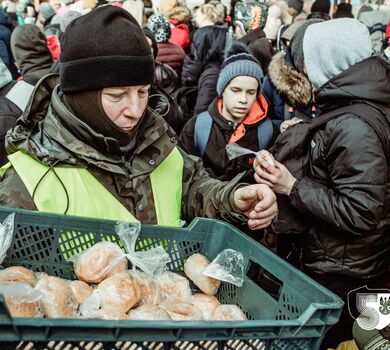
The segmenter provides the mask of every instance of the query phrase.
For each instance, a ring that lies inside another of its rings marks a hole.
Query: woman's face
[[[125,132],[130,132],[137,125],[145,110],[148,102],[149,90],[151,85],[141,85],[143,86],[114,87],[104,88],[102,91],[102,105],[105,112],[112,121]]]

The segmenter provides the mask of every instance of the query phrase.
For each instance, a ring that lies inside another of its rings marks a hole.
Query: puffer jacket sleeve
[[[232,223],[243,224],[246,222],[246,217],[234,206],[232,198],[234,191],[238,188],[247,185],[239,182],[243,174],[238,175],[229,182],[224,182],[211,178],[206,171],[203,166],[202,160],[198,157],[189,155],[179,148],[184,160],[183,186],[182,191],[182,213],[181,218],[189,222],[196,217],[204,217],[222,219]]]
[[[328,179],[328,186],[322,184],[306,176],[296,182],[291,192],[290,197],[292,204],[300,211],[312,214],[316,218],[350,233],[361,234],[369,232],[377,227],[384,208],[387,180],[387,166],[386,157],[382,145],[376,132],[364,121],[354,116],[344,116],[327,123],[326,128],[322,132],[325,140],[321,156],[311,166],[311,171],[315,177],[315,172],[326,172]],[[318,131],[312,140],[316,141]],[[316,152],[316,145],[312,151]]]

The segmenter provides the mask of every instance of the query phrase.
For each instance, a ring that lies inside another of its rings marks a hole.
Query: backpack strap
[[[258,139],[260,150],[265,149],[267,149],[271,141],[273,134],[273,126],[272,121],[269,119],[271,118],[267,118],[259,124],[258,125],[257,129]]]
[[[20,80],[15,84],[5,96],[7,99],[11,101],[20,108],[20,109],[23,113],[25,109],[31,96],[34,89],[34,86],[22,80]]]
[[[197,148],[201,158],[203,157],[211,132],[212,124],[212,119],[210,115],[207,111],[204,111],[197,116],[195,124],[194,135],[194,139],[196,148]]]

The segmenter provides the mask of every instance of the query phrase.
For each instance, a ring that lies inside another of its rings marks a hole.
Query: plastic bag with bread
[[[43,296],[40,300],[40,305],[46,317],[51,318],[72,318],[76,317],[79,305],[70,285],[69,281],[53,276],[45,276],[38,280],[35,287],[36,290],[41,292]]]
[[[146,304],[144,304],[134,309],[131,309],[128,314],[128,319],[133,320],[152,320],[156,321],[161,320],[171,320],[171,318],[167,312],[162,308],[156,305]]]
[[[30,284],[19,282],[0,282],[0,293],[4,296],[6,305],[12,317],[42,317],[42,312],[39,306],[39,302],[43,296],[41,292],[33,288]]]
[[[37,279],[36,274],[32,271],[24,267],[20,266],[12,266],[0,271],[0,282],[20,282],[25,283],[33,287],[34,287],[37,281]]]
[[[230,283],[235,285],[240,288],[243,284],[245,274],[244,271],[244,258],[241,252],[239,252],[233,249],[226,249],[217,255],[217,256],[204,270],[202,274],[216,279],[222,281]]]
[[[81,304],[79,309],[82,316],[86,318],[95,319],[106,319],[110,314],[115,315],[115,319],[122,319],[130,309],[139,303],[141,295],[139,286],[135,279],[133,279],[127,271],[112,276],[101,282],[89,297]]]
[[[173,297],[185,300],[190,300],[192,296],[189,281],[184,277],[176,273],[169,271],[156,276],[156,281],[159,288],[161,292],[164,297]]]
[[[251,154],[255,155],[255,158],[253,164],[255,171],[257,167],[265,168],[262,167],[262,163],[266,162],[270,164],[275,167],[276,167],[276,162],[274,158],[270,152],[266,150],[261,150],[256,152],[246,148],[242,147],[235,143],[230,143],[226,145],[226,149],[228,157],[231,160],[239,157],[245,155]]]
[[[221,281],[211,277],[203,275],[203,271],[208,267],[210,263],[204,255],[196,253],[189,257],[184,264],[184,272],[189,279],[204,293],[208,295],[215,295],[218,291],[219,286],[220,288]]]
[[[125,256],[120,247],[116,244],[109,242],[102,241],[97,243],[83,252],[71,257],[69,261],[73,262],[75,274],[79,280],[92,284],[96,284],[120,272],[127,270],[128,264]]]
[[[128,272],[133,279],[138,283],[140,290],[141,294],[140,298],[139,305],[148,304],[153,305],[157,305],[162,301],[162,296],[159,288],[154,278],[147,274],[141,271],[136,270],[132,270]]]
[[[159,306],[163,309],[168,313],[172,320],[180,321],[203,320],[203,314],[201,310],[193,303],[189,300],[185,300],[178,298],[168,298],[163,301]]]

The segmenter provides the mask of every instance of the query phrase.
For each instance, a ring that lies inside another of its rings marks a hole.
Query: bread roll
[[[43,293],[43,297],[40,301],[41,308],[46,316],[50,318],[70,318],[76,316],[78,308],[78,303],[69,283],[70,282],[60,278],[51,276],[47,276],[40,279],[37,283],[35,288]]]
[[[7,307],[12,317],[37,317],[42,315],[38,305],[38,301],[42,296],[42,294],[34,289],[30,284],[21,282],[0,282],[0,294],[3,294]]]
[[[28,302],[15,303],[8,299],[5,300],[5,301],[8,308],[12,317],[16,318],[17,317],[26,317],[31,318],[36,317],[40,314],[39,309],[37,302],[27,303]]]
[[[164,300],[160,305],[161,309],[162,308],[168,313],[172,320],[180,320],[184,321],[189,320],[203,320],[203,315],[201,311],[197,306],[190,302],[185,300],[181,300],[177,298],[170,298]]]
[[[161,274],[156,277],[156,281],[159,288],[162,293],[164,297],[173,297],[180,298],[185,300],[189,300],[192,296],[191,291],[188,280],[184,277],[176,273],[172,272],[166,272]]]
[[[208,295],[214,295],[216,294],[221,283],[222,282],[213,278],[202,274],[205,269],[210,263],[207,258],[203,255],[199,254],[194,254],[188,258],[184,265],[184,271],[187,277],[194,282],[195,285],[204,293]]]
[[[98,291],[101,303],[101,308],[110,311],[126,313],[135,305],[140,301],[141,293],[137,282],[126,272],[122,272],[106,279],[100,283],[97,289]]]
[[[98,311],[97,316],[95,319],[106,320],[127,320],[127,314],[122,312],[113,310],[102,309]]]
[[[95,284],[99,283],[105,279],[123,271],[126,271],[128,265],[126,257],[118,245],[110,242],[106,242],[99,242],[76,257],[76,261],[74,263],[74,267],[75,273],[78,279],[90,284]]]
[[[254,161],[253,165],[255,169],[258,167],[262,167],[261,163],[267,162],[273,166],[276,167],[276,163],[274,158],[272,154],[266,150],[259,150],[261,151],[257,152],[256,157]]]
[[[82,281],[78,280],[73,280],[75,281],[70,281],[70,286],[74,294],[79,305],[81,305],[92,293],[94,289],[86,283]]]
[[[191,302],[195,305],[202,311],[203,317],[206,320],[211,320],[211,319],[212,314],[216,308],[221,305],[217,298],[214,296],[204,294],[200,293],[196,293],[198,294],[193,295]]]
[[[160,307],[156,305],[146,304],[140,306],[135,309],[130,310],[128,314],[128,319],[133,320],[169,320],[171,319],[169,315],[165,310]]]
[[[19,282],[26,283],[33,287],[34,287],[37,281],[37,278],[34,272],[24,267],[20,266],[12,266],[0,271],[0,281],[3,282]]]
[[[246,316],[238,306],[230,304],[223,304],[225,305],[221,305],[215,309],[211,317],[212,320],[217,321],[234,321],[247,320]]]
[[[130,273],[131,277],[138,283],[141,292],[141,296],[139,304],[141,305],[146,304],[158,305],[162,299],[161,294],[159,288],[157,284],[153,279],[143,272],[139,271],[131,271]]]

